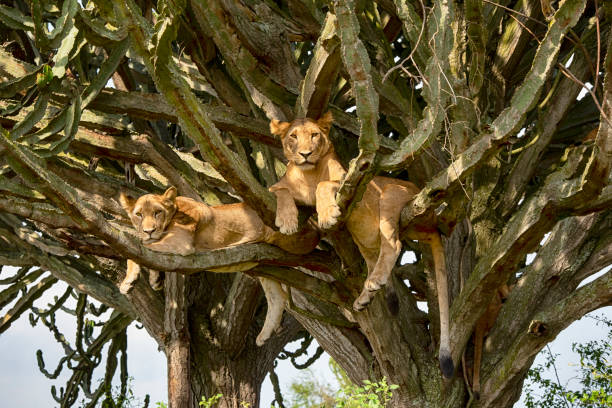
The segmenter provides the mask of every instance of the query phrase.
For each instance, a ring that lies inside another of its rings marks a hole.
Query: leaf
[[[79,32],[77,28],[73,26],[66,36],[63,39],[60,47],[58,51],[53,60],[55,64],[52,70],[54,77],[62,78],[65,74],[66,68],[75,45],[76,39]]]
[[[81,95],[77,94],[76,98],[70,107],[66,109],[66,120],[64,128],[64,136],[49,145],[45,151],[37,151],[43,157],[47,157],[56,155],[60,152],[65,151],[77,132],[82,111],[81,106]]]
[[[42,65],[35,70],[21,77],[8,81],[4,82],[0,84],[0,98],[10,98],[20,92],[24,91],[29,88],[36,84],[37,74],[43,69]]]
[[[79,8],[79,6],[76,0],[64,0],[62,8],[62,14],[56,21],[54,30],[49,35],[50,42],[49,46],[54,49],[59,47],[63,40],[74,27],[75,16]]]
[[[42,72],[37,74],[36,79],[36,83],[39,88],[45,87],[50,84],[54,77],[53,75],[52,68],[48,65],[44,64],[43,67]]]
[[[46,24],[44,24],[42,15],[43,13],[43,6],[41,1],[31,1],[31,12],[34,24],[34,30],[36,43],[39,49],[43,50],[48,48],[48,41],[49,43],[48,34],[46,28]]]
[[[84,109],[89,103],[95,99],[95,98],[104,87],[112,75],[116,70],[119,64],[129,47],[129,40],[125,39],[114,47],[111,53],[104,63],[100,66],[98,74],[90,84],[83,92],[81,96],[82,100],[82,108]]]
[[[96,18],[91,17],[88,12],[88,11],[80,9],[77,14],[75,23],[81,32],[82,32],[89,43],[99,46],[108,46],[123,40],[127,37],[127,30],[123,27],[117,30],[111,30],[106,27],[106,23]]]
[[[10,116],[17,115],[21,109],[30,105],[36,97],[39,91],[36,87],[32,87],[19,99],[21,100],[14,105],[10,105],[6,108],[0,112],[0,116]]]
[[[35,144],[57,133],[62,130],[65,126],[67,114],[67,109],[64,109],[53,118],[44,128],[29,136],[20,138],[18,141],[23,143],[30,144]]]
[[[14,8],[3,5],[0,5],[0,22],[10,28],[15,30],[32,31],[34,28],[34,23],[31,17],[26,16],[18,10]]]
[[[12,140],[17,140],[21,136],[27,133],[44,117],[50,95],[49,93],[42,93],[37,100],[33,110],[28,113],[24,119],[20,122],[10,131],[10,135]]]

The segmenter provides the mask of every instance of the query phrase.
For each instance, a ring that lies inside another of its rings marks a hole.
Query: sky
[[[38,369],[36,358],[36,349],[43,349],[47,370],[52,370],[63,355],[63,351],[47,329],[40,324],[34,327],[29,324],[28,317],[25,315],[12,325],[10,329],[0,335],[0,393],[3,407],[24,408],[56,407],[60,406],[52,398],[50,392],[51,385],[63,386],[69,372],[62,373],[57,380],[47,379]],[[131,385],[135,398],[143,400],[146,393],[151,397],[150,407],[155,407],[157,401],[167,401],[166,378],[166,364],[164,355],[143,328],[139,329],[133,323],[128,330],[128,371],[132,378]],[[596,326],[593,319],[584,317],[563,331],[551,345],[552,352],[560,354],[557,366],[562,383],[569,381],[573,375],[574,366],[579,362],[577,355],[571,352],[572,343],[604,338],[607,332],[602,326]],[[286,397],[290,383],[305,374],[294,368],[287,360],[279,362],[277,370],[280,379],[281,389]],[[325,353],[311,368],[319,381],[334,384],[333,376],[328,367],[329,358]],[[58,327],[62,328],[68,340],[73,341],[75,323],[74,318],[64,313],[57,313]],[[262,387],[261,407],[268,407],[274,396],[270,381],[267,378]],[[46,294],[34,304],[40,307],[45,306],[52,296],[62,294],[65,288],[57,284],[53,294]],[[593,312],[597,315],[604,315],[612,320],[612,306]],[[525,407],[520,400],[514,407]],[[287,347],[293,349],[297,347],[297,343]],[[10,273],[4,272],[2,277],[5,278]],[[535,363],[543,360],[539,356]],[[103,375],[100,368],[99,376]],[[314,344],[310,351],[314,351]]]

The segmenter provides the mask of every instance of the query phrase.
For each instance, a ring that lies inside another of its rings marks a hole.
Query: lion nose
[[[155,228],[150,228],[152,229],[142,229],[144,230],[142,231],[150,236],[155,230]]]
[[[306,160],[307,160],[309,156],[310,156],[312,152],[300,152],[300,155]]]

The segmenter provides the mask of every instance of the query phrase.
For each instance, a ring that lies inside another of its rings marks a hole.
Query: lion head
[[[132,198],[126,195],[122,192],[120,195],[120,203],[127,213],[141,238],[144,244],[148,244],[160,240],[164,235],[167,228],[176,212],[177,208],[176,201],[177,191],[175,187],[169,187],[163,195],[149,194],[144,195],[136,199]]]
[[[329,111],[316,121],[310,118],[296,119],[291,122],[282,122],[274,119],[270,123],[270,130],[272,134],[280,136],[285,156],[290,161],[301,167],[312,167],[330,150],[331,146],[329,139],[329,133],[333,117]]]

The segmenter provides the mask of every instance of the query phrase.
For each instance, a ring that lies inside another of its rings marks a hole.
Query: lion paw
[[[275,224],[279,229],[282,234],[290,235],[296,233],[298,230],[298,216],[297,211],[290,211],[278,212],[276,217]]]
[[[338,217],[340,217],[341,213],[340,209],[336,203],[333,203],[328,206],[324,207],[321,211],[318,212],[318,223],[320,227],[324,229],[329,228],[336,224],[338,221]]]
[[[270,334],[264,333],[262,332],[257,336],[256,340],[256,344],[260,347],[264,345],[266,341],[270,338]]]
[[[365,289],[363,289],[359,297],[354,301],[353,305],[353,309],[356,311],[361,311],[370,303],[372,299],[373,293]]]
[[[364,289],[366,289],[371,292],[375,292],[379,290],[384,286],[386,282],[384,282],[378,279],[374,278],[370,278],[365,281],[364,285]]]
[[[120,285],[119,289],[121,294],[126,295],[130,293],[133,289],[135,285],[135,280],[130,280],[124,279]]]

